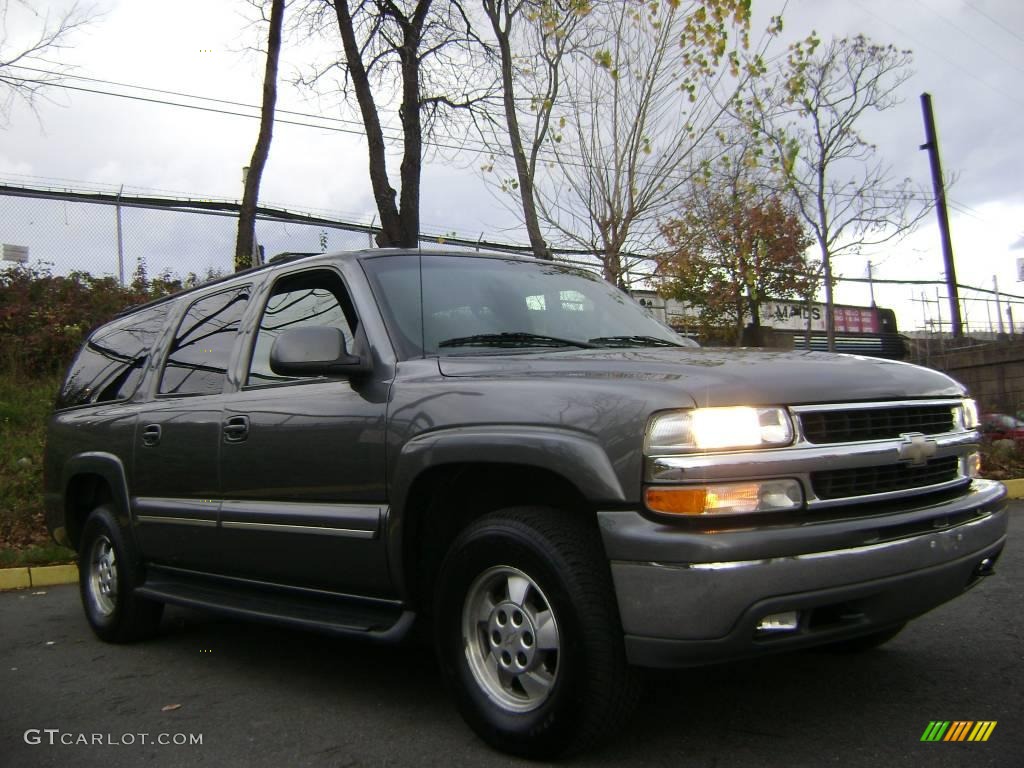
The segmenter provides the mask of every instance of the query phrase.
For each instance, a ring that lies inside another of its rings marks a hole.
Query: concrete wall
[[[936,339],[925,343],[910,343],[909,361],[943,371],[967,386],[973,397],[978,400],[981,411],[1015,414],[1019,411],[1024,411],[1024,340],[1010,340],[976,344],[958,349],[950,349],[948,339],[938,344]]]

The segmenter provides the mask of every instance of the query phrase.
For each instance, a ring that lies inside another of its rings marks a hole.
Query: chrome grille
[[[931,435],[951,432],[954,428],[954,408],[940,403],[920,406],[906,405],[891,407],[850,409],[802,412],[799,416],[804,438],[808,442],[814,444],[829,444],[898,438],[902,434],[915,432]]]
[[[955,455],[931,460],[923,465],[896,464],[817,471],[810,474],[811,485],[819,499],[837,499],[921,488],[953,481],[959,476],[959,459]]]

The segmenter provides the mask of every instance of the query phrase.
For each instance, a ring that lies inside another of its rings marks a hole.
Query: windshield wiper
[[[651,336],[639,335],[624,335],[622,336],[613,336],[597,337],[589,339],[589,343],[593,345],[626,346],[663,347],[681,347],[682,345],[663,339]]]
[[[570,346],[582,348],[593,348],[597,345],[585,341],[569,339],[525,332],[506,332],[498,333],[479,334],[463,337],[451,338],[439,342],[437,347],[482,346]]]

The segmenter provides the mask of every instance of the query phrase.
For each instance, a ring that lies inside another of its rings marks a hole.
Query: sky
[[[1002,291],[1024,296],[1015,261],[1024,256],[1024,89],[1024,2],[994,0],[753,0],[754,30],[766,27],[769,17],[782,13],[785,28],[771,53],[815,30],[823,38],[863,33],[875,41],[913,50],[915,74],[902,86],[900,105],[865,119],[863,131],[893,168],[894,177],[930,185],[919,96],[925,90],[932,94],[944,170],[956,178],[948,192],[957,281],[991,289],[995,276]],[[183,196],[237,199],[241,194],[241,168],[248,164],[259,125],[255,119],[132,100],[78,90],[49,89],[35,112],[16,103],[0,131],[0,183],[155,191]],[[192,98],[128,89],[113,82],[258,106],[261,97],[263,57],[251,50],[263,34],[245,0],[97,0],[102,17],[77,35],[58,59],[80,77],[110,82],[68,81],[72,85],[197,105]],[[261,191],[261,203],[369,223],[375,214],[367,173],[366,147],[351,109],[329,95],[318,99],[285,83],[280,88],[278,108],[323,116],[315,128],[278,123]],[[525,234],[481,172],[483,157],[451,154],[428,157],[421,199],[421,218],[426,231],[525,243]],[[865,277],[870,258],[876,279],[942,279],[943,269],[938,231],[933,214],[908,238],[870,252],[838,258],[833,270],[845,277]],[[948,316],[948,308],[935,300],[945,289],[876,285],[876,302],[896,308],[903,330]],[[20,242],[45,218],[40,209],[0,197],[0,242]],[[285,47],[281,74],[287,81],[314,57],[330,56],[329,45]],[[65,207],[60,233],[66,245],[59,258],[74,258],[76,236],[85,240],[108,237],[79,229]],[[39,23],[13,6],[7,20],[8,39],[14,43]],[[836,295],[840,303],[868,304],[868,286],[841,284]],[[969,327],[987,326],[993,307],[974,301],[967,303]],[[230,226],[220,226],[211,237],[219,249],[231,242]],[[68,3],[33,4],[57,14]],[[257,114],[254,110],[220,104],[219,109]],[[1024,323],[1024,301],[1015,310],[1015,319]]]

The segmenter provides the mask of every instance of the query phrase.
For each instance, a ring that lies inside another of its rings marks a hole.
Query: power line
[[[961,36],[970,40],[989,54],[997,58],[1024,74],[1024,68],[1017,63],[1007,59],[989,44],[978,39],[965,29],[950,20],[936,9],[928,7],[922,0],[914,0],[914,2],[927,12],[933,15],[957,32]]]
[[[1024,42],[1024,37],[1012,30],[1004,23],[994,18],[981,8],[976,5],[970,0],[964,0],[965,4],[977,13],[988,20],[994,25],[1006,33],[1014,37],[1019,41]]]
[[[58,72],[20,65],[13,65],[23,70],[81,81],[127,88],[198,101],[213,103],[253,110],[256,114],[123,93],[62,83],[46,83],[51,87],[148,103],[230,116],[259,119],[260,106],[238,101],[97,78]],[[322,125],[298,120],[275,118],[276,123],[342,133],[363,138],[365,134],[362,123],[358,121],[292,110],[278,109],[277,113],[341,124],[341,126]],[[467,150],[512,158],[511,152],[500,152],[482,143],[465,140],[460,143],[447,143],[425,138],[422,143],[426,146],[456,151]],[[885,200],[898,200],[904,198],[921,201],[931,201],[931,194],[880,189],[874,192],[873,197]],[[581,168],[588,167],[581,156],[566,153],[560,155],[559,164]],[[859,193],[831,190],[830,196],[841,198],[859,197]],[[947,197],[947,201],[955,207],[970,208]],[[401,136],[385,134],[385,138],[394,141],[401,141]],[[665,178],[682,179],[680,175],[670,175]],[[544,152],[544,156],[553,159],[555,155]],[[439,134],[454,140],[451,134]],[[641,170],[638,175],[650,175]],[[973,215],[965,210],[958,210],[962,213]]]
[[[180,91],[163,89],[147,86],[68,73],[64,73],[21,65],[14,65],[20,69],[46,75],[111,86],[121,87],[201,101],[216,103],[261,111],[261,106],[233,100],[199,95]],[[274,108],[276,114],[285,114],[351,125],[362,131],[362,123],[354,120],[278,108]],[[60,85],[51,83],[49,85]]]
[[[47,83],[52,87],[149,103],[254,119],[259,119],[259,115],[242,112],[165,100],[59,83]],[[142,90],[196,100],[217,103],[260,111],[258,106],[230,100],[196,95],[178,91],[172,91],[75,75],[65,75],[74,79]],[[277,112],[326,121],[358,126],[352,129],[327,126],[293,120],[274,119],[278,123],[344,133],[361,137],[365,135],[362,124],[357,121],[287,110],[276,110]],[[468,141],[458,145],[441,143],[425,138],[422,144],[442,149],[463,150],[469,148],[484,153],[512,157],[510,152],[495,151],[485,144]],[[895,189],[887,190],[883,189],[875,192],[873,196],[881,199],[896,200],[906,197],[910,199],[925,201],[932,199],[928,193],[908,193]],[[576,167],[588,167],[583,161],[582,156],[565,153],[560,158],[573,158],[581,162],[565,162],[560,159],[560,164]],[[842,198],[861,197],[859,193],[831,190],[830,196]],[[39,69],[21,67],[46,74],[61,74]],[[402,137],[385,135],[391,141],[399,141]],[[638,175],[649,175],[640,170]],[[680,175],[667,177],[681,179]],[[545,157],[555,158],[545,152]]]
[[[861,4],[860,0],[852,0],[861,10],[908,38],[915,41],[952,66],[1004,98],[1024,108],[1024,103],[998,88],[939,51],[893,23],[884,17],[877,14]]]

